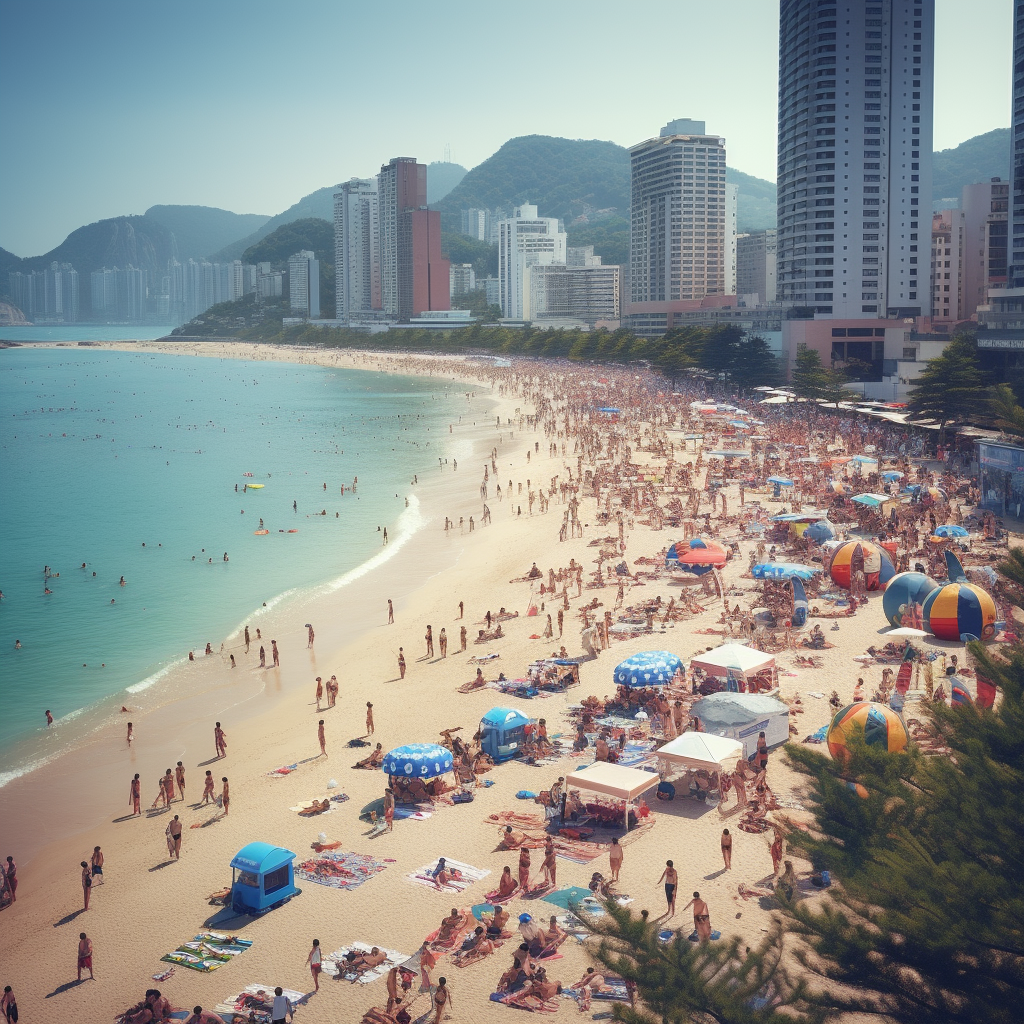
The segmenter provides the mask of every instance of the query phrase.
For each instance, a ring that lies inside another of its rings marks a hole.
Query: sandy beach
[[[542,637],[547,615],[563,605],[522,580],[534,562],[545,575],[575,560],[589,577],[598,551],[590,542],[615,533],[615,521],[599,523],[597,502],[584,488],[579,495],[582,536],[559,538],[567,504],[557,488],[545,512],[526,496],[614,458],[592,444],[579,464],[573,445],[582,436],[607,438],[615,424],[583,421],[576,411],[530,425],[530,363],[505,370],[450,358],[276,348],[264,345],[152,342],[108,347],[236,359],[272,359],[391,372],[437,374],[458,380],[467,392],[467,408],[487,408],[490,421],[464,427],[467,456],[456,472],[427,481],[417,496],[426,525],[415,537],[416,557],[394,557],[352,583],[290,607],[272,623],[281,653],[281,668],[264,671],[232,641],[242,670],[231,676],[223,660],[206,667],[202,694],[164,701],[136,717],[132,748],[114,725],[72,753],[0,789],[1,855],[18,861],[18,900],[0,916],[0,984],[13,984],[24,1020],[112,1020],[155,986],[177,1007],[214,1006],[253,983],[311,992],[306,958],[315,937],[326,954],[357,941],[413,956],[450,910],[480,904],[519,854],[498,850],[499,827],[485,820],[500,811],[541,812],[532,801],[515,799],[519,790],[542,791],[579,764],[567,751],[575,730],[567,710],[585,697],[613,695],[612,669],[630,654],[663,647],[684,660],[723,642],[720,598],[697,597],[707,610],[678,622],[654,623],[653,633],[618,641],[579,667],[580,687],[523,702],[490,689],[458,692],[476,673],[473,656],[499,654],[482,668],[487,678],[524,676],[528,664],[565,646],[570,657],[582,657],[580,607],[596,599],[611,611],[617,586],[570,591],[563,636]],[[663,913],[666,901],[658,880],[667,859],[675,859],[683,905],[695,889],[709,903],[712,927],[754,946],[769,928],[770,911],[737,892],[771,877],[770,837],[738,830],[732,808],[679,800],[652,806],[652,825],[626,837],[619,891],[632,898],[631,909]],[[359,811],[382,797],[385,775],[351,767],[373,749],[346,745],[362,736],[389,749],[402,744],[438,741],[442,730],[459,728],[468,741],[490,707],[516,706],[564,738],[563,757],[535,766],[513,761],[484,774],[471,803],[435,805],[428,818],[396,820],[393,832],[374,836]],[[374,857],[381,869],[351,891],[298,880],[302,894],[258,919],[225,917],[207,896],[231,884],[230,859],[256,839],[287,848],[305,860],[321,832],[342,851]],[[815,668],[800,667],[793,649],[776,654],[781,697],[803,709],[789,717],[798,740],[829,723],[832,690],[847,704],[861,675],[870,695],[883,671],[854,661],[888,628],[877,592],[852,620],[835,632],[821,619],[828,643]],[[460,969],[445,955],[433,973],[449,979],[452,1021],[500,1021],[512,1011],[488,999],[518,942],[510,942],[482,962]],[[387,999],[384,979],[358,984],[321,976],[320,991],[297,1008],[296,1021],[354,1021]],[[252,939],[252,947],[208,976],[179,967],[166,981],[151,980],[170,966],[159,959],[212,922],[215,930]],[[629,512],[622,558],[635,574],[684,531],[643,524]],[[462,892],[437,892],[406,877],[443,856],[488,873]],[[743,539],[722,573],[730,604],[756,605],[762,585],[746,574],[754,540]],[[585,944],[568,938],[547,973],[568,987],[590,963]],[[150,812],[159,774],[181,760],[187,772],[186,799]],[[798,778],[773,751],[769,779],[779,801],[800,817]],[[557,859],[557,885],[586,886],[594,870],[609,874],[608,856],[586,863]],[[231,779],[230,814],[199,804],[206,770]],[[83,913],[79,866],[99,844],[105,856],[103,878]],[[667,579],[630,579],[623,604],[680,594]],[[83,929],[93,942],[96,981],[75,984],[75,946]],[[635,442],[645,427],[630,423],[631,462],[659,474],[665,459]],[[317,712],[314,677],[336,674],[341,687],[336,707]],[[502,621],[505,637],[479,646],[472,640],[501,607],[519,616]],[[183,824],[180,860],[168,860],[164,830],[175,813]],[[290,807],[344,793],[328,814],[305,819]],[[546,921],[556,906],[516,898],[507,909]],[[141,773],[143,815],[131,817],[129,781]],[[734,834],[732,870],[723,870],[720,836],[725,826]],[[214,759],[214,721],[222,721],[228,740],[226,757]],[[925,638],[923,647],[964,657],[962,645]],[[427,1019],[431,996],[422,992],[411,1007],[413,1019]],[[485,500],[479,491],[492,446],[498,449]],[[698,458],[677,440],[672,456],[679,465]],[[723,488],[733,515],[741,503],[738,486]],[[317,724],[324,718],[327,756],[318,756]],[[770,507],[769,492],[748,488],[745,497]],[[373,702],[374,734],[365,737],[366,702]],[[564,997],[557,1015],[577,1017],[576,1003]],[[431,624],[437,655],[428,658],[423,637]],[[442,627],[449,638],[446,659],[435,643]],[[307,648],[306,621],[316,623],[315,645]],[[667,926],[691,928],[682,909]],[[400,679],[397,654],[401,646],[408,668]],[[468,650],[460,651],[460,628],[468,629]],[[294,772],[274,777],[274,768],[296,764]],[[395,622],[388,625],[388,597],[394,601]],[[534,851],[533,870],[538,874],[543,851]],[[485,503],[492,521],[480,522]]]

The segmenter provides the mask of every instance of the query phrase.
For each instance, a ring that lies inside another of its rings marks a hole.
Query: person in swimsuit
[[[724,828],[721,839],[721,849],[724,863],[726,870],[731,870],[731,863],[733,839],[728,828]]]
[[[510,867],[505,865],[499,884],[498,891],[498,898],[503,900],[512,896],[517,890],[517,884],[512,876]]]
[[[84,908],[87,911],[89,907],[92,883],[91,871],[87,862],[83,861],[81,864],[82,871],[81,876],[81,883],[83,888]]]
[[[659,879],[659,884],[664,880],[664,884],[667,906],[666,917],[674,916],[676,911],[675,904],[678,879],[677,873],[673,866],[673,861],[670,860],[666,862],[666,867],[662,875]]]
[[[227,816],[229,808],[229,786],[227,777],[222,777],[222,800],[224,815]]]
[[[141,789],[140,776],[137,772],[130,784],[130,805],[132,808],[132,815],[141,815],[141,810],[140,804],[141,798]]]
[[[318,737],[321,753],[322,756],[327,757],[326,746],[325,729],[324,720],[319,720],[318,731]]]
[[[227,746],[225,734],[221,727],[221,722],[215,722],[215,737],[216,757],[221,758],[226,756],[226,750]]]
[[[204,790],[202,804],[214,801],[214,789],[215,783],[211,771],[207,769],[204,782]]]
[[[622,848],[616,837],[612,837],[609,852],[609,861],[611,872],[611,881],[618,881],[623,858]]]
[[[77,967],[78,969],[78,981],[82,981],[81,976],[83,969],[89,969],[90,980],[94,980],[92,960],[93,949],[92,944],[85,932],[81,932],[78,947]]]
[[[712,929],[711,929],[708,905],[700,897],[699,892],[694,892],[692,900],[684,907],[684,911],[692,906],[695,933],[699,942],[711,940]]]
[[[6,1024],[17,1024],[19,1017],[17,1003],[13,991],[12,986],[6,985],[3,994],[0,998],[0,1009],[3,1013],[3,1018]]]
[[[185,770],[181,761],[178,761],[175,770],[175,776],[180,800],[184,802],[185,796]]]
[[[556,886],[556,856],[554,846],[552,841],[548,839],[545,844],[544,858],[542,864],[543,884],[552,888]]]
[[[434,1024],[439,1024],[443,1018],[447,1006],[454,1006],[451,992],[446,988],[446,978],[440,977],[438,980],[438,985],[433,994],[435,1009],[435,1013]]]
[[[95,884],[104,884],[103,877],[103,870],[104,858],[100,846],[95,846],[91,859],[91,874],[93,879],[99,876],[100,882]]]
[[[307,962],[310,967],[315,986],[315,991],[319,992],[319,977],[322,967],[322,958],[319,939],[313,939],[312,947],[307,957]]]
[[[522,846],[520,850],[518,869],[518,878],[520,887],[525,891],[529,888],[529,877],[531,865],[531,860],[529,848]]]

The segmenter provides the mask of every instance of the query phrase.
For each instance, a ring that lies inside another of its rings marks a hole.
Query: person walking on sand
[[[406,663],[402,647],[400,647],[398,655],[398,663],[400,674],[400,678],[404,680],[406,673]]]
[[[203,798],[201,803],[204,805],[211,802],[215,802],[214,791],[215,785],[215,781],[212,775],[212,771],[207,770],[205,774]]]
[[[171,824],[170,820],[165,828],[165,842],[167,847],[168,859],[172,859],[174,856],[174,838],[171,829]]]
[[[229,806],[229,785],[227,777],[222,777],[222,803],[224,816],[228,816]]]
[[[445,1015],[446,1007],[454,1005],[451,992],[447,987],[446,977],[440,977],[436,988],[433,993],[435,1011],[434,1024],[440,1024]]]
[[[259,654],[260,661],[259,664],[261,668],[266,668],[266,655],[265,648],[262,644],[260,647]]]
[[[731,869],[731,863],[733,839],[728,828],[724,828],[721,838],[721,850],[726,871]]]
[[[441,658],[444,659],[447,657],[447,635],[444,627],[442,627],[439,634],[438,641],[439,641],[440,653]]]
[[[94,884],[104,884],[103,873],[104,856],[100,846],[95,846],[90,861],[90,865],[91,873]],[[98,876],[99,882],[94,881]]]
[[[700,897],[699,892],[694,891],[692,900],[683,908],[684,911],[692,906],[695,934],[698,941],[710,941],[712,933],[708,906]]]
[[[323,686],[322,677],[318,676],[316,679],[316,709],[318,712],[321,710],[320,706],[323,695]]]
[[[215,738],[216,756],[218,759],[226,756],[226,750],[227,746],[226,739],[226,735],[221,727],[221,723],[219,721],[215,723]]]
[[[82,979],[81,975],[84,968],[89,970],[90,980],[94,980],[93,967],[92,961],[93,949],[92,943],[85,932],[80,933],[77,955],[77,979],[80,983]]]
[[[432,628],[429,623],[426,627],[425,641],[426,643],[426,651],[427,657],[433,657],[434,653],[434,646]]]
[[[461,651],[465,652],[467,648],[467,626],[462,626],[460,630],[460,635]]]
[[[617,838],[612,837],[609,852],[609,858],[611,873],[611,881],[618,881],[623,858],[623,852],[622,847],[619,843]]]
[[[175,770],[176,783],[179,793],[179,798],[183,803],[185,799],[185,770],[182,761],[178,760]]]
[[[141,815],[141,788],[140,775],[136,773],[130,783],[130,788],[129,803],[132,808],[132,816]]]
[[[313,628],[311,624],[307,625],[308,637],[307,648],[312,649],[314,645],[315,634]]]
[[[244,633],[245,652],[247,655],[249,651],[250,641],[250,636],[249,627],[245,626]]]
[[[17,1024],[19,1017],[18,1009],[16,999],[13,992],[12,986],[8,985],[4,987],[3,995],[0,998],[0,1011],[6,1024]]]
[[[12,903],[16,901],[16,892],[18,883],[17,874],[17,866],[12,856],[6,856],[7,863],[3,870],[5,884],[10,894]]]
[[[280,658],[276,640],[271,640],[273,664],[275,668],[280,668]]]
[[[315,987],[315,992],[319,992],[319,977],[322,967],[322,958],[319,939],[314,939],[312,943],[312,947],[307,957],[307,963],[310,968]]]
[[[320,745],[321,755],[327,758],[324,720],[319,720],[318,733],[318,738]]]
[[[394,624],[394,613],[392,600],[388,598],[388,624]]]
[[[677,872],[674,868],[672,859],[666,862],[666,867],[659,879],[658,884],[664,881],[664,885],[667,905],[666,917],[674,916],[676,909],[675,905],[678,880]]]
[[[172,853],[175,860],[180,860],[180,854],[182,831],[182,825],[177,814],[169,823],[168,828],[172,842]]]
[[[366,718],[366,735],[369,736],[373,735],[374,731],[373,706],[372,702],[367,702],[366,707],[367,707]]]
[[[81,883],[83,888],[84,910],[88,912],[90,899],[92,883],[91,872],[89,865],[86,861],[82,861],[81,866],[82,870],[81,875]]]
[[[127,726],[127,733],[126,738],[127,744],[130,749],[132,745],[134,737],[133,730],[133,723],[128,721]]]

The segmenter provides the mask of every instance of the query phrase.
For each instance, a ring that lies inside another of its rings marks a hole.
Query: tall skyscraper
[[[664,304],[726,294],[727,266],[726,151],[723,137],[705,134],[704,123],[681,118],[666,125],[660,136],[631,147],[631,183],[630,280],[631,305],[643,303],[646,312],[656,311],[651,303]]]
[[[1014,41],[1012,75],[1013,105],[1011,119],[1011,174],[1009,238],[1010,242],[1008,286],[1015,289],[1024,288],[1024,3],[1017,1],[1014,5]]]
[[[928,263],[931,245],[931,181],[934,19],[934,0],[781,0],[780,32],[778,162],[778,298],[836,319],[904,318],[931,314]]]
[[[499,262],[500,304],[504,318],[517,319],[529,318],[529,268],[537,265],[566,264],[567,234],[560,230],[557,218],[539,217],[536,205],[525,204],[514,209],[512,217],[499,222]]]
[[[302,316],[315,319],[320,317],[319,290],[319,262],[312,251],[304,250],[289,257],[288,264],[289,299],[291,310]]]
[[[724,293],[731,295],[737,294],[737,255],[738,219],[738,196],[739,186],[734,184],[725,184],[725,191],[726,198],[725,207],[725,270]]]
[[[430,311],[450,309],[449,264],[441,252],[440,212],[427,210],[427,167],[412,158],[398,156],[382,167],[378,177],[378,198],[382,305],[385,313],[405,319]]]
[[[70,263],[59,263],[54,260],[46,270],[27,273],[11,272],[8,277],[9,290],[15,305],[32,321],[38,323],[72,323],[80,320],[78,273]]]
[[[777,229],[767,229],[763,231],[742,234],[738,236],[737,249],[737,292],[738,296],[757,295],[756,303],[767,303],[776,301],[777,275]]]
[[[376,180],[354,178],[339,186],[334,195],[335,261],[336,293],[336,319],[347,321],[367,312],[382,309],[380,262],[378,192]]]

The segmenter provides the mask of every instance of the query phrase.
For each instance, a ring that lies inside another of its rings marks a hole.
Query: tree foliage
[[[1024,435],[1024,408],[1018,402],[1013,390],[1009,384],[1002,383],[993,387],[989,393],[989,399],[991,411],[995,425],[1006,434],[1020,437]]]
[[[958,424],[967,420],[972,413],[977,415],[982,395],[984,377],[978,363],[976,347],[972,335],[957,332],[946,347],[942,355],[930,361],[910,391],[908,405],[913,414],[938,422],[942,431],[948,423]]]
[[[442,254],[453,263],[460,264],[471,263],[476,274],[479,278],[498,275],[498,248],[496,244],[492,244],[460,234],[442,232],[441,241]]]

